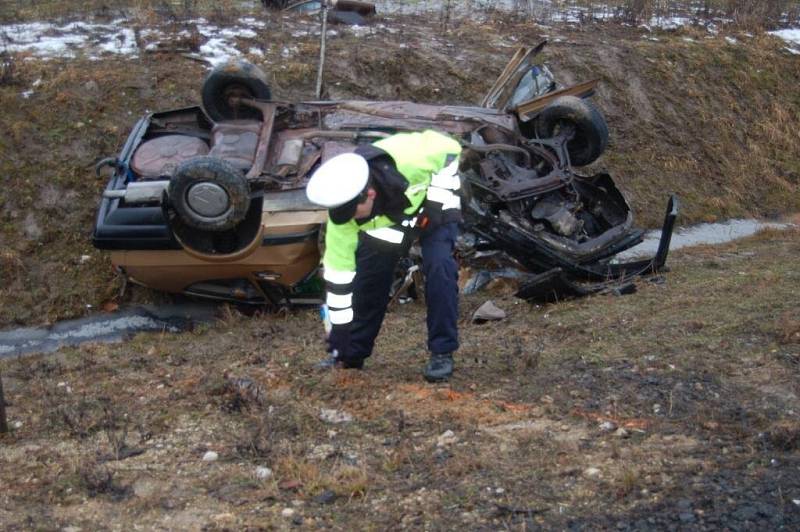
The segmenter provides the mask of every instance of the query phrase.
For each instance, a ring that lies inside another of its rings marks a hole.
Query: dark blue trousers
[[[457,321],[458,317],[458,269],[453,253],[458,231],[458,223],[446,223],[420,233],[425,281],[425,296],[427,308],[428,349],[433,353],[450,353],[458,349]],[[383,242],[364,234],[357,250],[357,263],[353,294],[354,319],[351,325],[351,360],[359,360],[370,356],[385,315],[396,265],[407,249],[402,246],[388,246]]]

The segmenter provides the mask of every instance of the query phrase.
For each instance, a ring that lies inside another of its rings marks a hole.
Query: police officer
[[[323,262],[327,290],[326,301],[332,326],[328,339],[328,358],[321,366],[360,369],[371,353],[386,312],[396,263],[407,251],[414,238],[419,236],[426,282],[428,345],[430,359],[424,370],[425,379],[432,382],[447,380],[453,373],[453,353],[458,347],[457,317],[458,309],[457,267],[453,254],[461,217],[458,168],[461,145],[451,137],[431,130],[421,132],[399,133],[371,144],[357,147],[355,152],[338,155],[323,163],[312,176],[307,187],[307,196],[311,202],[328,208],[329,217]]]

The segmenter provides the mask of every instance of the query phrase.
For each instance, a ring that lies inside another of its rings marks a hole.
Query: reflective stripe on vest
[[[353,312],[352,308],[348,308],[343,310],[329,309],[329,317],[332,325],[341,325],[349,323],[353,320]]]
[[[331,292],[327,292],[326,298],[326,302],[329,308],[334,309],[344,309],[348,308],[352,306],[352,293],[344,294],[336,294]]]
[[[404,232],[390,227],[385,227],[366,231],[367,234],[375,238],[395,244],[400,244],[405,236]]]
[[[442,204],[442,210],[455,209],[460,209],[460,197],[451,191],[437,187],[432,186],[428,188],[427,197],[429,201],[440,203]]]
[[[339,271],[328,268],[325,268],[324,273],[324,279],[329,282],[333,284],[345,285],[350,284],[353,280],[355,276],[356,272],[354,271]]]
[[[453,162],[432,176],[431,185],[437,187],[452,190],[457,190],[461,187],[460,179],[458,175],[458,160],[454,160]]]

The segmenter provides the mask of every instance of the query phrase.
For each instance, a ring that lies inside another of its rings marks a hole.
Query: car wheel
[[[211,157],[197,157],[181,163],[169,183],[167,193],[172,206],[180,218],[186,225],[199,229],[210,231],[222,231],[233,228],[245,218],[250,204],[249,187],[246,179],[242,172],[224,160]]]
[[[204,80],[201,93],[203,107],[209,118],[216,122],[237,119],[261,119],[261,113],[256,109],[243,105],[234,103],[233,98],[242,98],[262,100],[268,100],[272,97],[265,73],[254,65],[242,60],[232,60],[213,69]]]
[[[544,109],[535,120],[535,133],[540,138],[551,138],[563,133],[568,129],[572,129],[572,138],[566,143],[571,163],[575,166],[582,166],[590,164],[600,157],[607,147],[609,134],[607,124],[603,116],[591,102],[572,96],[564,96],[556,100]]]

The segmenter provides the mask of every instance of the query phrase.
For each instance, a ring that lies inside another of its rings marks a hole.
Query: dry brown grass
[[[800,344],[800,314],[796,311],[785,311],[778,320],[776,328],[779,340],[782,344]]]
[[[797,448],[797,427],[788,412],[800,408],[791,391],[797,378],[796,341],[783,343],[780,334],[796,332],[795,296],[798,281],[791,259],[798,251],[797,232],[768,232],[746,242],[674,254],[666,284],[641,283],[638,294],[619,298],[599,297],[536,308],[499,294],[496,302],[509,312],[507,319],[489,328],[464,322],[456,376],[447,387],[423,384],[418,370],[425,356],[408,357],[418,347],[424,312],[420,305],[406,305],[390,312],[375,355],[364,372],[344,371],[320,375],[309,368],[324,350],[315,312],[247,317],[234,314],[212,327],[180,335],[142,335],[125,344],[67,349],[54,356],[1,362],[11,422],[24,421],[0,446],[0,459],[12,467],[0,469],[5,522],[14,524],[34,513],[33,527],[55,527],[42,505],[59,505],[61,518],[90,528],[110,520],[156,528],[192,515],[197,528],[224,521],[229,528],[284,527],[301,517],[305,526],[387,529],[427,522],[444,527],[460,522],[466,529],[520,525],[527,509],[547,509],[536,514],[538,527],[565,528],[569,520],[612,528],[632,512],[646,511],[666,526],[678,500],[716,501],[701,509],[724,520],[733,502],[773,497],[777,486],[789,494],[793,480],[776,474],[768,459],[788,461]],[[504,358],[515,349],[506,339],[539,345],[539,364],[524,373]],[[249,399],[230,384],[238,379],[256,382],[264,389],[258,401]],[[327,424],[319,417],[321,407],[350,413],[351,422]],[[719,470],[727,481],[747,484],[747,491],[717,491]],[[114,448],[143,448],[143,454],[115,461]],[[599,429],[609,421],[628,431],[625,437]],[[255,467],[271,467],[274,476],[257,483]],[[220,454],[216,463],[200,460],[208,449]],[[315,498],[331,490],[337,497],[319,502]],[[497,517],[499,507],[522,511]],[[464,308],[472,308],[481,298],[466,298]],[[441,436],[450,429],[455,436],[446,442]]]

